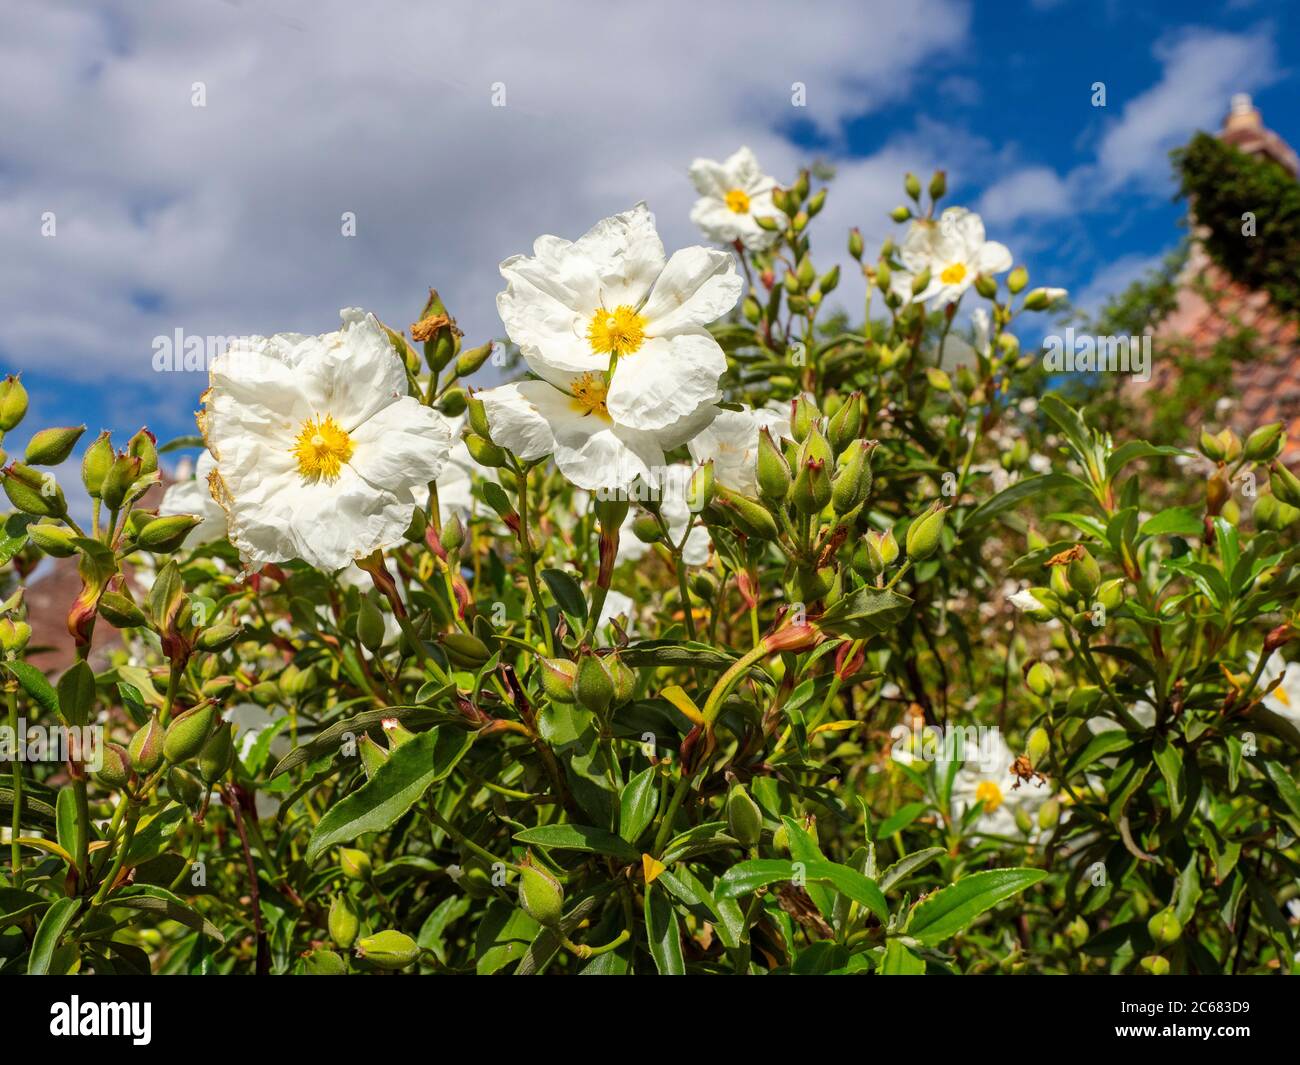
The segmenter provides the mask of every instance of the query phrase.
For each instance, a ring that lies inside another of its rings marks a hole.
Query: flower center
[[[603,375],[596,373],[586,373],[571,383],[570,389],[574,397],[574,406],[586,416],[594,413],[604,418],[609,418],[606,402],[608,386]]]
[[[1002,802],[1003,796],[1000,788],[994,781],[986,780],[981,782],[976,786],[975,795],[977,800],[983,803],[986,813],[992,813]]]
[[[750,197],[743,189],[733,188],[726,193],[724,198],[727,206],[732,212],[739,214],[745,214],[749,212],[750,206]]]
[[[961,283],[964,279],[968,270],[965,265],[959,262],[950,264],[940,273],[940,280],[947,285],[952,285]]]
[[[334,481],[340,475],[342,465],[350,459],[355,447],[347,432],[338,425],[329,414],[321,418],[309,418],[304,422],[291,450],[298,462],[299,472],[305,479]]]
[[[1283,686],[1278,686],[1272,693],[1275,698],[1284,705],[1288,707],[1292,706],[1292,701],[1290,697]]]
[[[612,311],[601,308],[596,311],[589,324],[587,336],[594,353],[624,355],[635,353],[644,341],[646,320],[628,305],[620,305]]]

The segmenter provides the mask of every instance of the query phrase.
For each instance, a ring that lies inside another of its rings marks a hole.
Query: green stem
[[[21,818],[23,802],[23,779],[21,762],[15,753],[12,764],[13,793],[13,804],[11,826],[11,851],[12,877],[15,888],[23,888],[23,877],[21,847],[18,841],[21,834]],[[10,679],[5,682],[9,726],[16,745],[19,730],[17,697],[16,692],[17,684],[14,680]]]

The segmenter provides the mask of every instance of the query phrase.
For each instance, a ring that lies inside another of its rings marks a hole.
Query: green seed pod
[[[1257,497],[1252,514],[1258,528],[1280,532],[1293,525],[1300,516],[1300,509],[1280,501],[1270,494],[1262,494]]]
[[[405,728],[397,718],[392,717],[381,720],[381,728],[386,739],[390,753],[416,738],[416,734]]]
[[[234,760],[233,727],[229,721],[221,721],[216,727],[200,752],[198,764],[199,774],[204,783],[210,786],[215,784],[224,777],[231,767]]]
[[[1148,922],[1148,931],[1155,942],[1162,945],[1167,945],[1175,942],[1182,936],[1182,926],[1174,912],[1172,907],[1166,907],[1152,916]]]
[[[318,948],[304,952],[302,958],[305,975],[315,976],[338,975],[347,975],[346,963],[339,954],[331,950]]]
[[[351,948],[357,937],[360,927],[359,915],[354,903],[346,893],[334,893],[331,901],[328,916],[328,929],[331,940],[340,948],[346,950]]]
[[[77,427],[51,428],[38,431],[29,441],[25,454],[25,462],[30,465],[55,466],[67,460],[86,427],[82,425]]]
[[[140,460],[140,468],[138,476],[147,476],[157,471],[158,467],[158,454],[155,436],[146,428],[142,428],[132,437],[128,443],[127,451],[129,455]]]
[[[346,878],[359,881],[369,881],[372,867],[370,858],[365,852],[351,848],[340,848],[339,856],[340,860],[340,870]]]
[[[595,713],[602,714],[608,710],[615,694],[615,689],[613,680],[601,659],[593,654],[584,654],[578,663],[573,686],[573,695],[578,704]]]
[[[632,532],[640,542],[652,544],[658,542],[662,537],[662,531],[659,524],[650,514],[641,513],[632,521]]]
[[[168,726],[164,737],[163,752],[167,760],[174,764],[181,764],[196,756],[203,748],[211,732],[217,716],[216,707],[210,703],[189,710],[175,718]]]
[[[853,391],[844,401],[830,421],[827,430],[828,440],[835,454],[841,454],[860,434],[862,422],[861,392]]]
[[[282,697],[280,688],[275,681],[261,681],[248,690],[248,695],[256,704],[264,707],[274,705],[280,702]]]
[[[757,300],[751,295],[747,295],[742,304],[742,313],[746,321],[752,325],[756,325],[761,321],[762,313],[761,307]]]
[[[1066,566],[1058,565],[1051,567],[1049,582],[1049,589],[1057,598],[1060,603],[1071,604],[1077,601],[1077,595],[1071,586],[1068,578]]]
[[[1033,664],[1025,675],[1025,681],[1027,686],[1032,693],[1040,697],[1045,697],[1050,694],[1055,682],[1055,677],[1051,668],[1047,663],[1039,661]],[[1041,728],[1035,732],[1042,732]]]
[[[28,410],[28,395],[19,378],[13,375],[8,375],[0,383],[0,433],[6,433],[15,428],[22,420]]]
[[[388,929],[358,940],[356,944],[355,955],[358,959],[373,967],[386,970],[395,970],[408,967],[418,959],[420,951],[418,946],[412,938],[396,930]]]
[[[832,483],[831,505],[837,515],[847,514],[866,501],[872,485],[871,451],[866,442],[856,438],[840,456],[837,472]]]
[[[946,172],[940,169],[935,171],[932,176],[929,187],[929,191],[932,201],[937,201],[943,198],[946,193]]]
[[[55,558],[67,558],[77,553],[77,548],[73,542],[77,535],[74,531],[64,526],[44,523],[36,523],[28,526],[27,530],[30,541],[45,554]]]
[[[555,702],[567,704],[575,701],[574,689],[575,678],[578,667],[576,662],[565,659],[553,659],[539,658],[539,673],[543,690],[549,699]]]
[[[1200,432],[1198,446],[1202,453],[1211,461],[1220,462],[1224,459],[1226,450],[1223,443],[1218,436],[1211,433],[1203,426]]]
[[[853,227],[850,231],[848,242],[848,249],[849,253],[853,259],[860,261],[864,252],[864,241],[861,232],[858,227]]]
[[[1066,927],[1065,932],[1070,943],[1077,948],[1082,946],[1087,940],[1090,934],[1090,930],[1087,921],[1081,916],[1076,916]]]
[[[769,510],[759,502],[739,494],[722,485],[715,485],[715,505],[726,515],[737,530],[749,536],[762,540],[775,541],[779,535],[776,523]]]
[[[1124,582],[1123,578],[1116,578],[1102,583],[1097,590],[1096,601],[1102,605],[1107,612],[1112,612],[1120,608],[1125,602]]]
[[[1017,827],[1023,834],[1028,835],[1032,833],[1034,826],[1033,822],[1025,808],[1022,806],[1017,806],[1014,810],[1013,816]]]
[[[1007,286],[1010,293],[1014,295],[1019,293],[1027,286],[1029,278],[1027,269],[1023,266],[1017,266],[1008,274],[1007,281]]]
[[[66,502],[61,488],[52,474],[43,474],[31,467],[15,462],[2,471],[4,492],[13,506],[23,512],[43,517],[60,517],[67,512]]]
[[[243,631],[242,627],[223,622],[219,622],[205,629],[196,642],[196,646],[199,650],[207,652],[218,653],[233,645],[240,637]]]
[[[1151,975],[1156,976],[1161,976],[1168,975],[1171,967],[1168,959],[1159,955],[1149,955],[1143,957],[1140,961],[1139,965]]]
[[[1060,815],[1060,803],[1056,798],[1046,800],[1040,807],[1037,816],[1037,823],[1041,829],[1048,830],[1052,828],[1058,823]]]
[[[458,513],[452,514],[447,521],[443,523],[440,541],[449,558],[454,559],[458,557],[465,542],[465,527]]]
[[[563,915],[564,893],[561,883],[547,872],[528,860],[521,867],[519,885],[519,900],[521,908],[538,923],[547,928],[558,928]]]
[[[1040,726],[1032,730],[1027,740],[1026,753],[1034,767],[1040,765],[1050,749],[1050,736],[1046,729]]]
[[[455,665],[471,670],[481,668],[491,657],[491,652],[484,642],[472,634],[461,632],[453,632],[439,636],[439,641],[450,661]]]
[[[922,187],[919,178],[913,173],[909,172],[905,174],[904,184],[905,192],[909,197],[915,201],[919,201],[922,191]]]
[[[697,468],[693,473],[688,485],[686,501],[691,512],[698,512],[711,504],[715,498],[716,482],[712,459]]]
[[[166,776],[167,791],[171,798],[192,811],[197,811],[202,803],[205,792],[203,787],[195,776],[189,772],[176,766],[168,768]]]
[[[190,515],[171,515],[156,518],[147,522],[137,535],[137,545],[144,549],[157,552],[171,552],[179,549],[190,532],[202,521],[201,517]]]
[[[635,692],[637,680],[636,673],[615,654],[607,657],[604,662],[614,684],[614,694],[612,702],[612,707],[616,708],[624,705],[631,700]]]
[[[1271,468],[1270,483],[1273,495],[1281,502],[1293,507],[1300,507],[1300,480],[1286,466],[1276,462]]]
[[[790,468],[780,450],[776,445],[767,427],[760,430],[756,469],[757,481],[760,498],[767,503],[779,506],[786,500],[792,481]]]
[[[120,509],[133,485],[140,475],[142,463],[140,459],[123,453],[116,456],[102,482],[101,493],[104,504],[112,511]]]
[[[83,454],[82,471],[83,484],[92,499],[100,499],[102,484],[114,460],[114,455],[110,434],[103,430]]]
[[[1284,423],[1278,422],[1255,429],[1247,438],[1244,445],[1244,456],[1248,461],[1259,462],[1270,462],[1281,454],[1287,442]]]
[[[801,394],[794,399],[791,421],[792,437],[796,443],[802,443],[813,428],[820,417],[820,412],[811,398],[805,394]]]
[[[116,743],[106,743],[103,748],[101,769],[96,775],[96,779],[106,787],[114,789],[125,787],[130,780],[131,772],[131,763],[128,751]]]
[[[478,347],[461,352],[456,361],[456,375],[463,378],[472,374],[480,368],[492,354],[493,344],[489,342]]]
[[[471,456],[479,465],[490,468],[501,468],[507,465],[509,460],[506,452],[486,438],[474,433],[467,433],[464,438],[465,445]]]
[[[378,652],[384,641],[386,628],[383,613],[370,596],[362,596],[356,620],[357,636],[364,648],[372,653]]]
[[[454,418],[460,416],[466,409],[468,402],[468,395],[464,389],[459,387],[454,387],[446,391],[441,399],[437,404],[437,409],[446,416]]]
[[[142,727],[133,736],[128,747],[128,751],[132,767],[140,774],[151,774],[162,762],[164,754],[164,737],[162,727],[155,715]]]
[[[806,515],[819,514],[830,500],[832,493],[832,486],[826,462],[821,460],[809,459],[801,463],[794,480],[790,495],[791,501],[799,513]]]
[[[0,617],[0,649],[9,655],[18,655],[27,647],[32,631],[30,625],[26,622],[5,617]]]
[[[386,762],[389,756],[389,752],[374,741],[367,735],[363,734],[358,741],[357,748],[367,780],[372,779],[378,768]]]
[[[1083,602],[1088,603],[1099,586],[1101,577],[1099,565],[1087,549],[1083,547],[1081,556],[1070,561],[1067,567],[1067,577],[1071,588]]]
[[[736,784],[731,790],[726,803],[726,815],[729,833],[745,848],[757,846],[761,838],[763,819],[761,809],[742,785]]]
[[[935,503],[929,510],[912,522],[907,531],[905,545],[908,557],[914,562],[920,561],[932,555],[939,547],[947,508]]]

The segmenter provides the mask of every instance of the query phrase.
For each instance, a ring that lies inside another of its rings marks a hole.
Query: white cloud
[[[1010,223],[1025,218],[1040,220],[1070,213],[1077,207],[1066,182],[1050,168],[1043,166],[1029,166],[1006,174],[986,189],[979,202],[978,209],[988,222]]]
[[[603,216],[647,198],[670,248],[698,240],[687,218],[693,194],[685,171],[694,155],[724,156],[747,141],[770,171],[789,178],[803,153],[775,132],[797,115],[835,142],[842,121],[905,96],[918,69],[965,40],[969,14],[954,0],[870,5],[843,0],[818,7],[816,33],[792,33],[788,3],[717,4],[677,1],[647,5],[577,4],[389,3],[373,12],[345,1],[281,3],[275,5],[138,3],[94,11],[69,3],[23,3],[21,32],[0,15],[0,93],[7,105],[0,171],[0,349],[24,367],[113,382],[107,392],[130,397],[125,380],[191,405],[202,384],[184,373],[162,380],[150,372],[151,341],[178,328],[196,335],[333,329],[341,306],[362,304],[399,328],[413,320],[429,283],[442,290],[473,343],[501,333],[493,302],[501,283],[495,265],[545,232],[575,237]],[[806,84],[808,110],[792,112],[789,93],[795,81]],[[340,215],[355,211],[358,236],[342,237]],[[40,236],[41,215],[57,216],[57,237]],[[874,182],[883,169],[857,162],[849,168]],[[193,83],[203,82],[207,107],[190,106]],[[492,107],[492,85],[503,83],[507,107]]]
[[[1101,267],[1086,285],[1076,293],[1071,293],[1071,302],[1074,307],[1090,315],[1095,315],[1109,298],[1121,292],[1134,282],[1144,278],[1150,273],[1163,265],[1166,252],[1152,255],[1134,254],[1119,258]]]

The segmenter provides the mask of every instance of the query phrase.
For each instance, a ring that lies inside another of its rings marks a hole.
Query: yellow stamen
[[[750,209],[750,197],[743,189],[733,188],[726,193],[724,198],[727,206],[732,212],[739,214],[747,214]]]
[[[1278,686],[1271,694],[1284,705],[1288,707],[1292,706],[1292,700],[1283,686]]]
[[[980,781],[976,788],[975,793],[976,800],[982,802],[986,813],[992,813],[1002,803],[1003,797],[1001,789],[993,780]]]
[[[620,305],[612,311],[601,308],[595,312],[588,327],[587,336],[594,353],[625,355],[635,353],[644,343],[646,320],[628,305]]]
[[[334,481],[340,475],[342,465],[350,459],[355,447],[347,432],[328,414],[321,418],[310,418],[305,421],[291,450],[298,462],[300,473],[305,479]]]
[[[598,373],[586,373],[571,383],[570,389],[574,397],[574,407],[586,416],[593,413],[608,420],[609,416],[606,404],[608,385],[603,375]]]
[[[959,262],[950,264],[940,273],[940,280],[947,285],[953,285],[958,284],[965,278],[967,271],[966,266]]]

